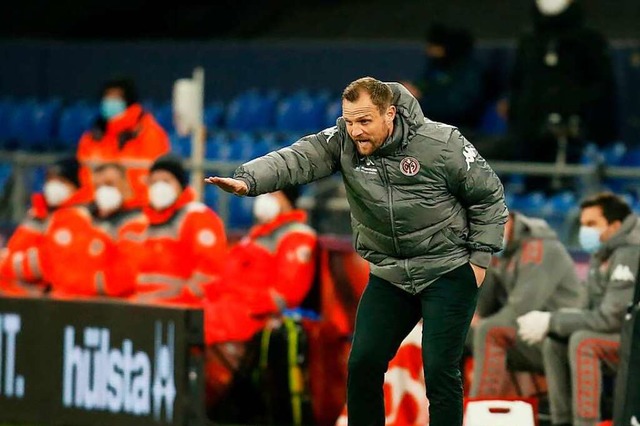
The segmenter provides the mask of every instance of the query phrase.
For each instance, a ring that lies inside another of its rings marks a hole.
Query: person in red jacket
[[[142,249],[137,252],[137,261],[139,273],[136,285],[136,293],[132,299],[138,302],[162,304],[172,304],[176,303],[199,306],[205,298],[208,286],[219,279],[226,257],[226,236],[222,222],[215,212],[205,205],[195,200],[195,192],[188,185],[188,176],[179,158],[173,155],[166,155],[158,159],[150,169],[149,180],[149,205],[143,209],[149,221]]]
[[[81,182],[83,186],[94,190],[94,169],[101,164],[116,162],[121,164],[126,168],[128,181],[132,190],[129,202],[133,201],[141,208],[146,202],[147,189],[146,180],[149,168],[156,159],[170,150],[170,144],[167,134],[148,111],[144,110],[138,102],[138,97],[134,84],[129,80],[112,80],[105,84],[101,93],[101,115],[91,130],[84,133],[79,142],[77,153],[77,157],[82,166],[81,173]]]
[[[211,301],[216,307],[209,320],[216,322],[215,326],[208,324],[208,342],[215,343],[232,340],[244,340],[249,338],[263,327],[270,316],[278,314],[288,308],[299,307],[312,285],[315,272],[315,257],[317,238],[315,231],[306,224],[307,216],[304,211],[295,209],[295,204],[299,194],[299,187],[291,187],[284,190],[262,195],[256,198],[253,208],[254,216],[257,223],[241,241],[230,249],[221,284]],[[231,310],[230,298],[240,302],[236,314],[222,319],[222,312]]]
[[[205,341],[207,345],[205,368],[207,405],[211,408],[225,395],[231,385],[235,373],[243,362],[251,338],[266,326],[271,318],[278,317],[285,309],[299,306],[311,288],[315,274],[315,258],[317,239],[315,231],[306,224],[307,216],[305,211],[294,209],[299,193],[298,187],[291,187],[284,190],[256,197],[253,207],[254,216],[257,223],[241,241],[230,248],[222,279],[215,284],[203,306],[205,314]]]
[[[89,202],[89,197],[87,192],[79,190],[80,186],[78,174],[79,166],[75,158],[71,157],[58,160],[47,169],[47,174],[42,193],[33,194],[31,207],[24,219],[16,229],[7,243],[6,254],[0,263],[0,294],[17,296],[40,295],[48,290],[48,285],[43,278],[42,266],[39,256],[39,250],[42,245],[45,231],[49,224],[53,212],[81,204]]]
[[[102,296],[125,297],[133,293],[137,273],[134,256],[142,240],[142,234],[146,226],[146,218],[139,209],[130,206],[125,201],[130,192],[127,181],[125,168],[116,163],[107,163],[97,167],[94,174],[96,189],[94,202],[87,206],[79,206],[55,213],[47,230],[41,256],[46,280],[52,285],[51,296],[68,298]]]

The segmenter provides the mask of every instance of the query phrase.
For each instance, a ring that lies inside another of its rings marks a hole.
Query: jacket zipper
[[[400,255],[399,247],[396,236],[395,223],[394,215],[393,210],[393,201],[390,180],[388,176],[385,161],[381,158],[382,169],[385,182],[387,189],[388,201],[390,216],[390,221],[392,234],[392,238],[395,250],[398,256]]]

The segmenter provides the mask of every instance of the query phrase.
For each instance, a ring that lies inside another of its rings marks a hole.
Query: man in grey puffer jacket
[[[503,227],[507,217],[502,184],[487,163],[455,127],[426,120],[416,100],[400,83],[386,83],[366,76],[351,83],[343,92],[343,115],[334,127],[303,138],[291,146],[244,164],[236,170],[233,178],[210,177],[206,181],[234,194],[252,196],[310,182],[338,172],[342,174],[351,211],[356,250],[371,264],[371,278],[359,304],[349,365],[347,397],[349,425],[385,425],[385,413],[382,386],[387,366],[404,338],[422,317],[423,321],[423,358],[431,426],[462,426],[462,389],[459,362],[469,324],[475,309],[478,287],[482,282],[492,253],[502,248]]]

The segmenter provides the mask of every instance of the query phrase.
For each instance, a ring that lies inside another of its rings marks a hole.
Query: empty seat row
[[[205,142],[205,158],[208,160],[239,162],[246,161],[266,154],[272,151],[291,144],[300,138],[303,134],[265,132],[261,133],[241,132],[216,131],[210,133]],[[172,151],[176,154],[183,157],[189,157],[191,154],[191,138],[182,136],[175,134],[170,135]]]
[[[263,94],[257,91],[247,91],[233,99],[226,105],[221,102],[208,103],[204,110],[204,121],[207,128],[244,131],[314,132],[333,125],[340,114],[340,102],[332,101],[327,93],[312,95],[306,92],[299,92],[280,98],[274,93]],[[44,149],[57,150],[73,149],[83,132],[89,129],[98,116],[98,104],[84,101],[66,104],[60,99],[41,101],[30,99],[18,101],[3,99],[0,103],[0,147],[6,149],[15,149],[38,150]],[[174,132],[173,112],[171,103],[155,104],[151,102],[143,102],[144,106],[153,113],[160,125],[170,133]]]

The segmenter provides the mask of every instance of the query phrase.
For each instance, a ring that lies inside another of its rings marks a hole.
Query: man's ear
[[[387,123],[391,123],[395,118],[396,114],[396,107],[393,105],[391,105],[387,110],[386,115],[386,119]]]

